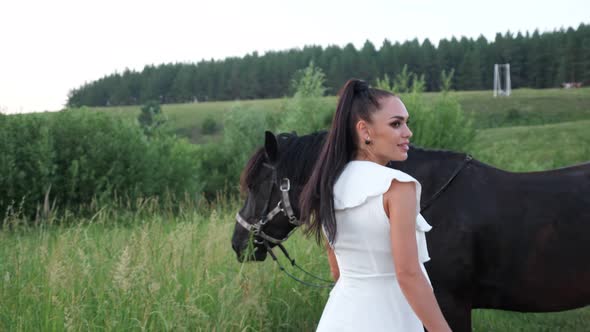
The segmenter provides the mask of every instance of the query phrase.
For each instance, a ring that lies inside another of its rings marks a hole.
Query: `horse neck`
[[[401,162],[391,162],[389,166],[409,174],[418,180],[422,186],[422,199],[425,200],[432,196],[445,185],[447,181],[451,178],[458,168],[462,166],[465,161],[465,155],[449,151],[430,150],[418,149],[414,148],[410,151],[408,160]]]

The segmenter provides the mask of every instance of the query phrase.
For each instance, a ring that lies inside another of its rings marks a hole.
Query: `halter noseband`
[[[273,173],[272,176],[272,181],[270,189],[269,197],[265,205],[265,209],[262,213],[263,216],[257,222],[253,224],[248,223],[240,214],[239,211],[236,215],[236,219],[239,224],[254,235],[274,244],[279,244],[287,240],[292,233],[297,228],[295,227],[282,239],[278,239],[267,234],[263,231],[263,227],[277,215],[282,212],[288,219],[289,223],[295,226],[299,226],[302,224],[294,214],[292,206],[289,197],[289,192],[291,188],[290,181],[288,178],[282,178],[280,185],[277,180],[277,171],[275,167],[269,164],[265,163],[262,165],[271,169]],[[276,185],[278,186],[282,197],[279,201],[276,207],[265,215],[263,214],[267,209],[272,197],[272,188]],[[258,244],[263,244],[263,242],[256,239],[253,241]]]

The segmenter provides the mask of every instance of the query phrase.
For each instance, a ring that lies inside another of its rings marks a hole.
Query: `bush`
[[[404,101],[410,115],[411,122],[410,126],[414,134],[412,140],[416,145],[429,148],[447,149],[457,151],[467,151],[475,136],[475,131],[471,118],[464,113],[458,101],[454,98],[447,94],[441,94],[432,107],[428,107],[423,101],[421,96],[410,96],[407,103],[405,98]]]
[[[219,129],[219,127],[216,121],[211,117],[207,117],[203,122],[201,126],[201,130],[202,134],[211,135],[216,133]]]
[[[407,65],[404,65],[401,72],[397,74],[394,78],[392,82],[389,76],[385,74],[383,79],[377,78],[376,83],[376,88],[391,92],[397,95],[404,93],[408,93],[414,91],[420,90],[421,92],[424,90],[425,82],[423,75],[419,76],[412,72],[407,70]]]
[[[54,146],[54,142],[51,138],[49,129],[44,118],[38,115],[12,115],[0,117],[0,210],[3,214],[9,206],[20,206],[25,209],[32,206],[27,202],[42,202],[44,195],[49,189],[57,167],[54,162],[56,150]]]
[[[286,100],[284,118],[279,127],[279,132],[290,132],[294,131],[301,135],[324,129],[329,126],[332,114],[335,106],[327,103],[322,97],[325,92],[325,76],[321,69],[317,67],[311,62],[309,66],[304,69],[299,71],[292,82],[292,87],[295,92],[293,97]]]
[[[149,135],[153,133],[157,128],[164,124],[167,120],[166,116],[162,112],[161,107],[159,102],[153,100],[149,101],[141,107],[141,111],[138,117],[138,122],[143,129],[146,134]]]
[[[18,115],[0,118],[0,174],[0,209],[4,212],[10,206],[21,205],[27,216],[33,216],[38,206],[42,204],[47,193],[50,202],[55,201],[58,208],[77,208],[94,200],[107,201],[117,195],[128,198],[131,202],[140,197],[160,196],[166,193],[181,195],[186,191],[193,192],[199,189],[194,162],[197,150],[186,141],[161,135],[148,140],[139,127],[133,122],[119,120],[104,113],[68,111],[50,115]]]
[[[225,114],[223,125],[223,138],[221,143],[213,142],[197,146],[195,172],[202,175],[199,179],[200,187],[207,197],[211,198],[216,196],[222,190],[229,194],[237,194],[240,173],[251,156],[264,140],[264,130],[269,128],[268,116],[263,112],[245,107],[240,104],[235,104],[229,112]]]

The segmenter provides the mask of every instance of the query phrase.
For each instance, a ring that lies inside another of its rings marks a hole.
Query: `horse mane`
[[[279,149],[281,153],[279,157],[279,161],[277,165],[278,173],[279,177],[289,177],[292,183],[303,186],[307,181],[310,175],[322,148],[324,141],[327,136],[327,131],[321,131],[298,137],[296,134],[287,134],[289,137],[282,142],[279,137]],[[281,134],[280,137],[286,134]]]
[[[453,158],[458,159],[464,159],[467,154],[465,153],[448,150],[440,149],[432,149],[420,147],[411,144],[411,152],[417,152],[417,154],[412,155],[412,159],[413,158],[423,159],[424,156],[429,157],[430,161],[432,158],[432,154],[435,154],[442,159],[449,159]]]
[[[277,164],[278,176],[288,175],[293,184],[299,184],[303,185],[307,179],[315,162],[327,133],[326,131],[322,131],[302,136],[298,136],[294,133],[282,133],[277,135],[277,139],[279,146],[279,160]],[[259,170],[267,159],[264,146],[257,149],[256,151],[248,161],[240,177],[240,189],[242,193],[246,192],[248,187],[252,185]]]
[[[248,188],[253,182],[255,173],[260,167],[265,159],[266,155],[264,147],[259,147],[255,152],[251,158],[248,161],[240,176],[240,190],[242,194],[246,193]]]

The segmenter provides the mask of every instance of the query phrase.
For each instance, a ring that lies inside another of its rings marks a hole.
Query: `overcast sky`
[[[351,41],[358,49],[368,38],[379,49],[384,39],[401,42],[415,38],[422,41],[427,37],[436,45],[440,39],[465,36],[475,38],[481,34],[492,40],[497,32],[551,31],[590,23],[590,1],[574,0],[546,1],[540,0],[483,1],[423,0],[392,1],[364,0],[360,1],[310,0],[282,1],[259,0],[159,1],[103,0],[99,1],[71,0],[3,0],[0,4],[0,112],[12,113],[62,109],[66,101],[68,91],[85,83],[126,68],[141,70],[145,65],[175,62],[196,62],[202,59],[222,59],[229,56],[240,56],[257,51],[261,54],[269,50],[281,50],[309,45],[344,45]]]

